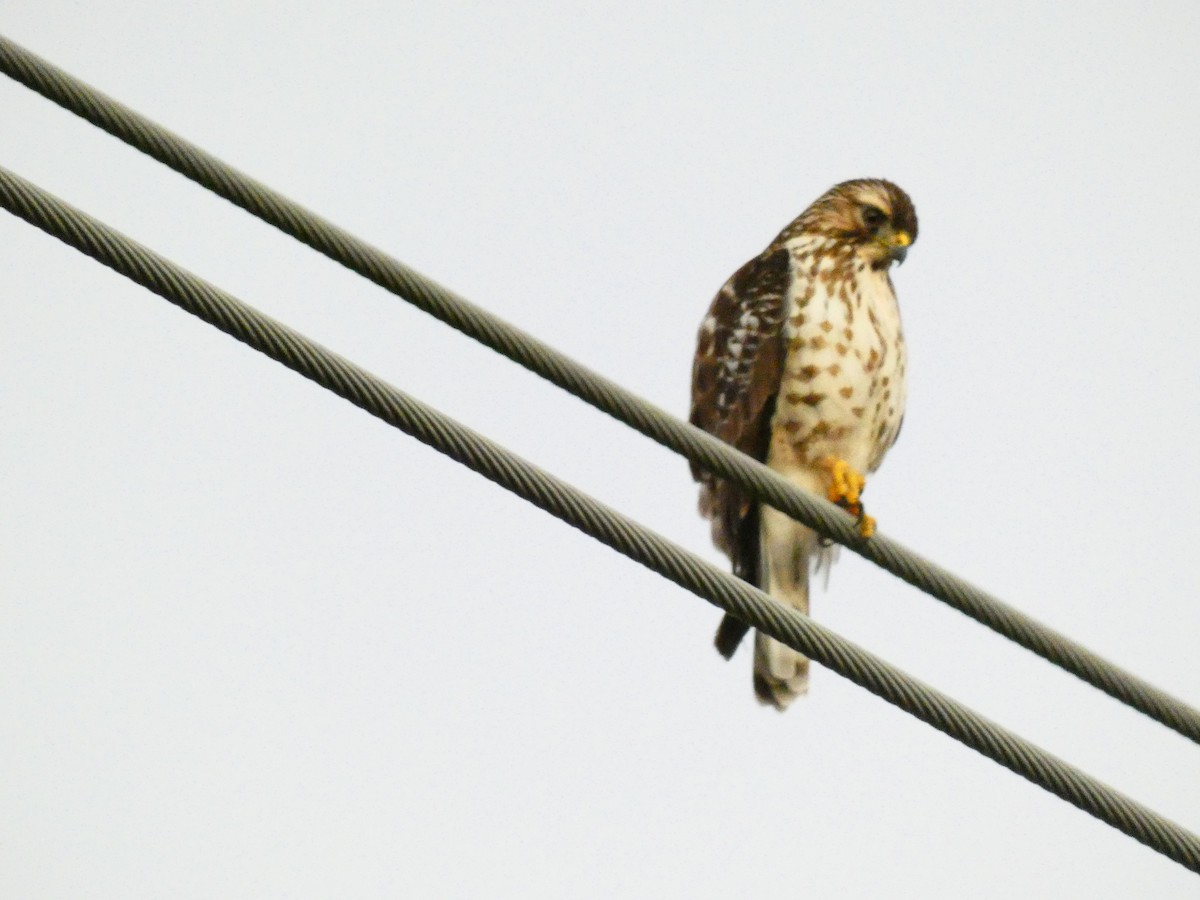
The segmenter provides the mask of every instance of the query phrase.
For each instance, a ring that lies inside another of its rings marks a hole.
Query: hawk
[[[862,509],[863,474],[875,471],[900,432],[905,406],[905,350],[898,307],[889,271],[893,262],[902,263],[918,229],[914,206],[905,191],[883,179],[848,180],[830,189],[784,229],[762,253],[742,266],[717,293],[701,326],[693,369],[691,422],[764,463],[799,488],[828,498],[857,516],[861,535],[870,537],[875,523]],[[692,466],[693,478],[700,483],[700,513],[711,520],[714,544],[730,558],[734,574],[767,592],[774,600],[808,614],[810,570],[827,569],[836,550],[811,530],[770,507],[761,505],[736,485]],[[790,648],[758,632],[755,639],[754,688],[759,701],[782,710],[807,689],[808,659]],[[726,614],[714,640],[721,655],[730,659],[750,626]]]

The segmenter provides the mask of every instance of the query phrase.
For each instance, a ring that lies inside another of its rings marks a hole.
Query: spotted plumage
[[[916,210],[898,186],[883,180],[857,180],[835,186],[786,227],[763,252],[740,268],[718,292],[702,325],[693,370],[691,422],[768,465],[802,489],[837,500],[859,513],[857,472],[874,472],[899,433],[904,414],[906,357],[900,319],[889,271],[892,262],[902,261],[917,232]],[[829,564],[832,556],[812,531],[768,507],[761,507],[734,485],[693,467],[693,476],[701,483],[700,511],[711,520],[714,543],[730,557],[735,574],[767,591],[777,600],[808,613],[809,565]],[[761,634],[756,636],[754,683],[758,699],[781,709],[807,689],[807,659]],[[729,658],[749,627],[727,615],[716,636],[718,650]]]

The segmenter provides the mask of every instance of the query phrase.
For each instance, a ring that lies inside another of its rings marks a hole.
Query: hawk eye
[[[865,226],[872,230],[879,228],[887,219],[885,213],[877,207],[868,205],[863,207],[862,214],[862,218]]]

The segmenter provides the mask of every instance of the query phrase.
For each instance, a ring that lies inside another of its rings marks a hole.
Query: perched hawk
[[[884,180],[855,180],[834,186],[784,229],[763,252],[740,268],[718,292],[700,329],[693,371],[691,422],[768,465],[798,487],[837,502],[858,517],[861,534],[869,538],[875,523],[863,513],[859,496],[865,484],[861,472],[873,473],[900,432],[905,406],[905,347],[889,267],[903,260],[918,231],[912,200],[896,185]],[[735,574],[769,593],[777,601],[807,613],[809,606],[809,569],[830,565],[833,550],[813,531],[769,507],[761,506],[735,485],[692,466],[693,477],[701,484],[700,511],[711,520],[714,544],[730,557]],[[781,710],[807,689],[808,659],[759,632],[756,636],[754,687],[759,700]],[[729,659],[748,630],[746,623],[726,615],[715,637],[718,651]]]

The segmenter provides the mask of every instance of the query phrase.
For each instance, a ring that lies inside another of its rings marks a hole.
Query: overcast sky
[[[825,670],[814,671],[810,695],[781,716],[753,701],[747,652],[726,664],[710,646],[719,612],[34,229],[0,214],[4,325],[0,330],[0,893],[9,897],[1195,897],[1196,876]],[[1196,269],[1200,256],[1200,5],[1064,3],[452,4],[66,2],[5,1],[1,32],[677,415],[686,415],[695,330],[720,283],[833,182],[888,176],[914,197],[921,237],[895,278],[910,348],[910,396],[904,433],[866,495],[881,530],[1194,705],[1200,705],[1200,598]],[[717,563],[685,462],[13,83],[0,78],[0,163]],[[846,552],[812,609],[822,622],[1191,829],[1200,830],[1200,748]]]

